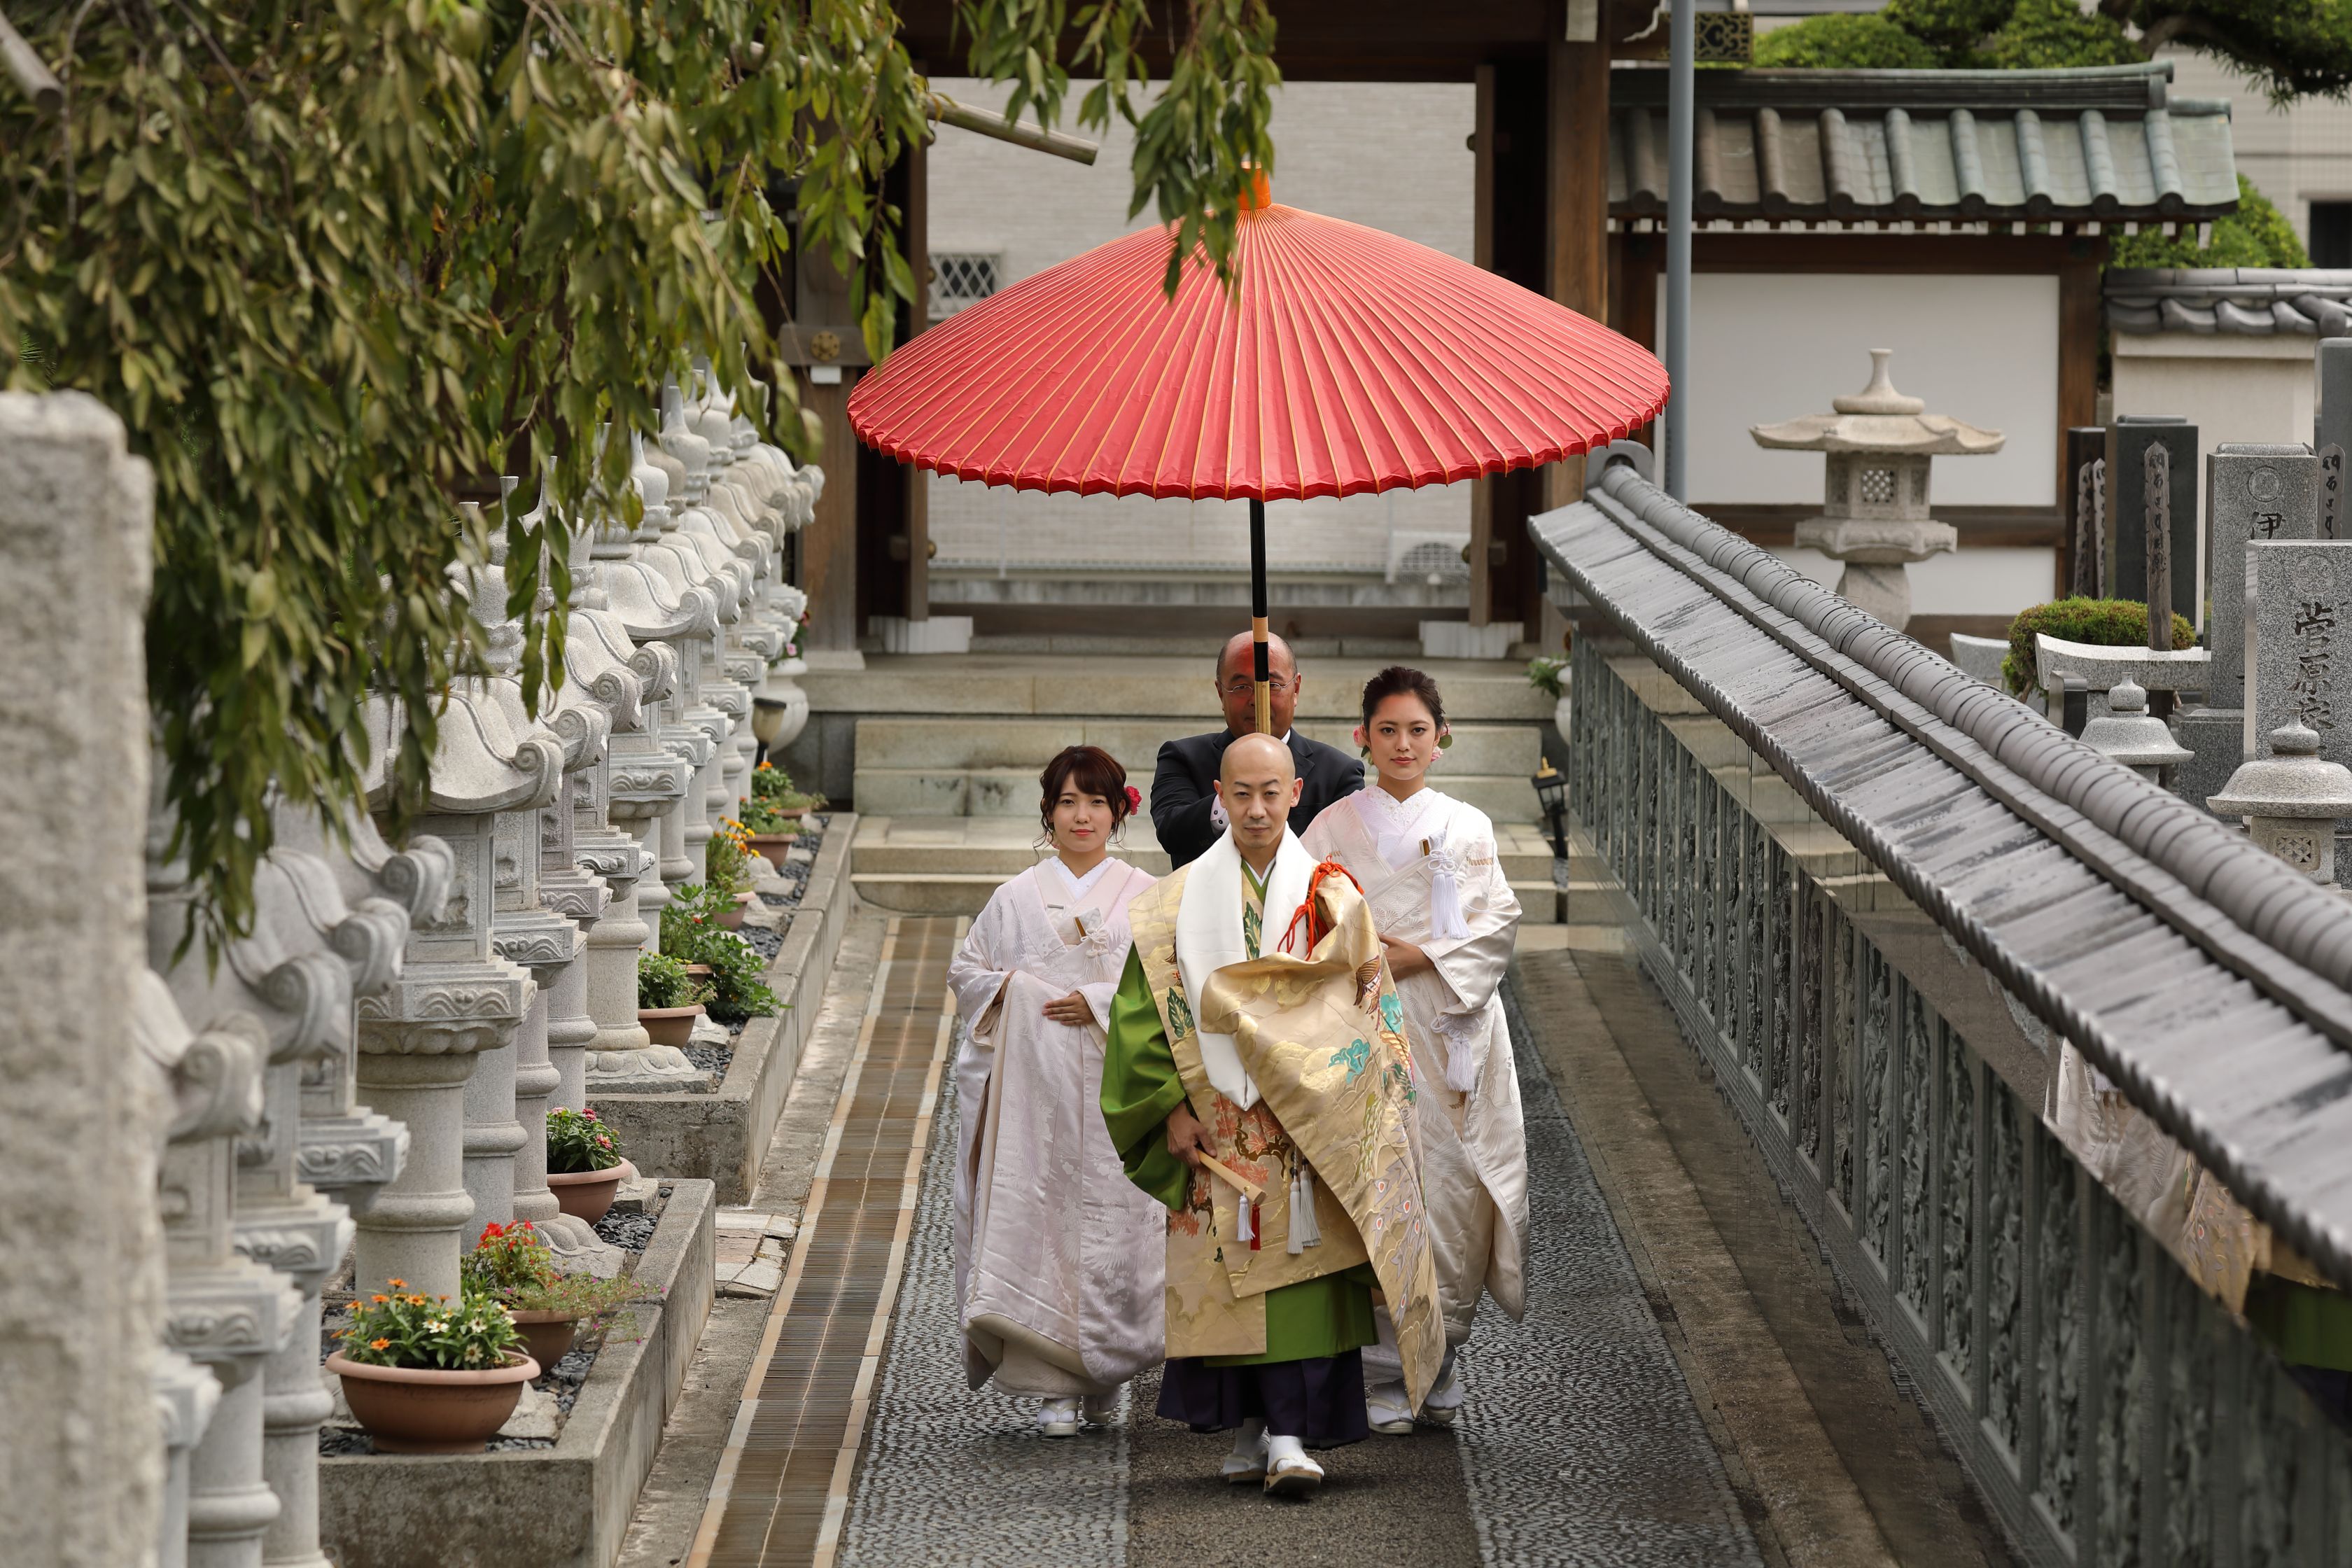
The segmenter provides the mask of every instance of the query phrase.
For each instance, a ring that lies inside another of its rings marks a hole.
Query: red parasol
[[[1034,276],[918,335],[859,383],[847,406],[852,427],[865,442],[902,461],[979,482],[1051,491],[1250,500],[1260,728],[1266,727],[1264,501],[1435,485],[1556,461],[1622,437],[1660,412],[1668,393],[1664,367],[1647,351],[1587,318],[1478,268],[1382,231],[1268,203],[1262,179],[1238,228],[1238,293],[1227,295],[1205,263],[1188,266],[1173,300],[1162,289],[1170,237],[1158,227],[1126,236]]]

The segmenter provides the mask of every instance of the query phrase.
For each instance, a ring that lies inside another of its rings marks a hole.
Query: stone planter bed
[[[747,1203],[754,1171],[782,1110],[856,898],[846,871],[856,819],[849,813],[804,818],[814,855],[790,864],[783,874],[787,888],[763,883],[762,907],[783,921],[780,931],[747,926],[742,934],[772,957],[765,980],[784,1004],[782,1013],[735,1027],[731,1047],[688,1047],[688,1058],[716,1078],[715,1088],[698,1092],[592,1095],[592,1107],[614,1131],[637,1169],[652,1175],[696,1177],[715,1183],[719,1203],[732,1205]]]
[[[595,1227],[604,1239],[637,1254],[632,1275],[656,1295],[614,1318],[596,1341],[583,1340],[541,1383],[562,1412],[553,1438],[495,1438],[485,1455],[404,1457],[352,1451],[321,1436],[320,1534],[327,1554],[342,1568],[446,1568],[452,1563],[496,1562],[503,1568],[607,1568],[617,1559],[627,1523],[708,1316],[715,1288],[714,1194],[708,1181],[665,1181],[655,1214],[612,1213]]]

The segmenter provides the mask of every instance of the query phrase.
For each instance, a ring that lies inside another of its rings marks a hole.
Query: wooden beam
[[[1495,235],[1497,143],[1496,67],[1482,63],[1475,71],[1473,143],[1475,156],[1473,263],[1490,271],[1496,266]],[[1494,529],[1495,481],[1482,478],[1473,482],[1468,553],[1468,624],[1485,626],[1493,620],[1494,594],[1490,560]]]
[[[2069,240],[2068,252],[2059,268],[2057,468],[2055,497],[2062,514],[2069,503],[2074,483],[2067,470],[2068,442],[2066,429],[2096,424],[2097,369],[2102,323],[2101,275],[2108,243],[2103,238]],[[2064,597],[2071,590],[2072,567],[2067,541],[2061,539],[2054,565],[2053,597]]]
[[[803,374],[802,404],[823,422],[824,438],[820,460],[826,480],[811,522],[802,534],[802,584],[809,597],[809,647],[833,650],[855,649],[860,630],[856,605],[857,450],[846,416],[846,403],[856,372],[850,371],[831,385],[814,384]]]
[[[919,142],[911,143],[905,152],[904,242],[913,278],[913,297],[908,313],[908,337],[919,332],[928,325],[929,275],[927,145]],[[910,621],[929,620],[929,561],[931,548],[928,530],[929,473],[909,468],[902,476],[904,525],[908,546],[906,567],[906,617]]]
[[[1559,0],[1549,32],[1548,78],[1549,265],[1546,290],[1551,299],[1599,321],[1608,316],[1608,238],[1609,50],[1605,42],[1568,42],[1565,0]],[[1580,498],[1583,490],[1584,464],[1580,458],[1549,468],[1543,503],[1556,508]],[[1531,635],[1539,615],[1540,583],[1527,587],[1527,622]]]

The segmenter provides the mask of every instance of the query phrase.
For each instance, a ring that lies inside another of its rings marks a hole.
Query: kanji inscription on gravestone
[[[2320,735],[2320,755],[2340,763],[2352,753],[2352,542],[2250,542],[2247,547],[2252,613],[2247,624],[2246,671],[2251,689],[2247,694],[2246,755],[2258,755],[2257,739],[2285,723],[2301,723]]]
[[[2320,449],[2317,460],[2320,476],[2318,539],[2335,540],[2342,537],[2343,496],[2345,452],[2341,446],[2330,442]]]
[[[2319,461],[2303,446],[2225,443],[2216,447],[2208,463],[2208,646],[2211,652],[2210,706],[2221,710],[2242,707],[2244,689],[2244,626],[2247,610],[2247,549],[2253,542],[2313,540],[2317,537],[2316,502],[2321,476]]]

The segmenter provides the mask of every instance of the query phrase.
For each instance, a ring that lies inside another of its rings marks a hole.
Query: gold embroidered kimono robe
[[[1327,880],[1317,894],[1330,928],[1309,959],[1276,952],[1218,969],[1196,1000],[1186,994],[1173,940],[1189,866],[1139,896],[1129,909],[1134,946],[1111,1010],[1102,1093],[1105,1118],[1132,1180],[1168,1206],[1166,1311],[1169,1357],[1208,1357],[1213,1364],[1248,1364],[1338,1354],[1374,1341],[1369,1287],[1377,1280],[1395,1318],[1411,1396],[1418,1403],[1434,1378],[1444,1347],[1427,1229],[1422,1215],[1413,1089],[1397,1003],[1364,902],[1342,877]],[[1189,1170],[1165,1147],[1165,1118],[1181,1102],[1209,1128],[1216,1158],[1264,1192],[1253,1213],[1256,1248],[1241,1237],[1237,1190],[1205,1170]],[[1262,1097],[1245,1110],[1208,1081],[1197,1038],[1202,1026],[1230,1035]],[[1318,1244],[1290,1252],[1292,1184],[1302,1164],[1310,1169]],[[1244,932],[1255,955],[1284,935],[1264,910],[1264,884],[1245,873]],[[1368,1005],[1361,974],[1378,976]]]

